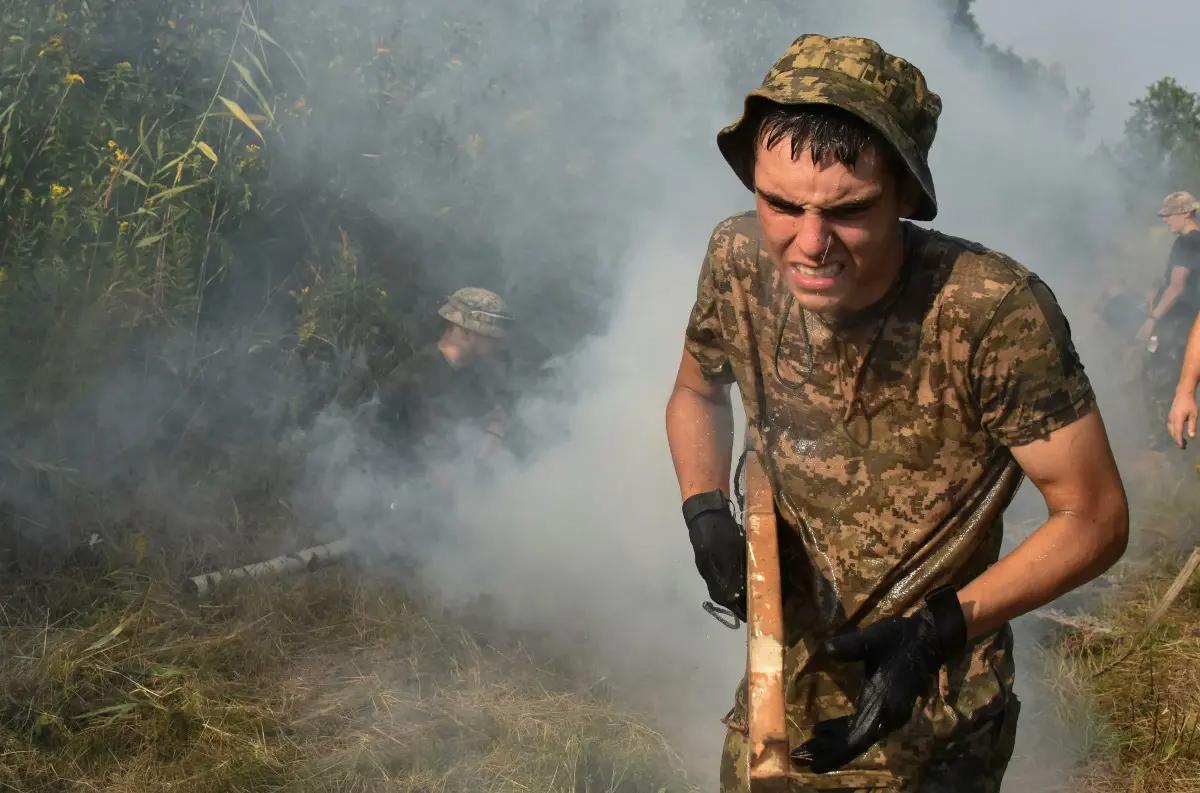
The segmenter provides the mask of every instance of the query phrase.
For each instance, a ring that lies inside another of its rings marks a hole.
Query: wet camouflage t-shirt
[[[1008,447],[1025,445],[1086,415],[1095,405],[1093,393],[1070,339],[1069,327],[1048,287],[1019,263],[976,244],[904,223],[905,259],[899,282],[880,302],[833,327],[796,305],[760,244],[757,216],[749,212],[721,222],[711,238],[685,340],[707,380],[738,385],[748,421],[748,441],[762,452],[781,518],[788,711],[793,746],[806,738],[814,721],[850,713],[861,678],[860,665],[836,665],[812,653],[826,636],[892,615],[912,613],[931,589],[946,583],[964,586],[998,558],[1002,536],[1000,513],[1021,481]],[[937,689],[908,724],[839,774],[800,777],[810,786],[891,786],[916,779],[934,758],[967,744],[1011,710],[1011,630],[1007,627],[975,641],[963,658],[943,669]],[[730,723],[740,727],[744,712],[744,680]]]

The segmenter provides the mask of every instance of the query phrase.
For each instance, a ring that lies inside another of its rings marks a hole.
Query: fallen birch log
[[[221,584],[233,579],[243,579],[263,577],[274,574],[283,574],[304,571],[311,571],[335,561],[349,552],[351,545],[350,538],[343,538],[332,542],[308,548],[264,561],[240,567],[217,571],[187,578],[184,582],[184,587],[194,596],[203,597],[209,595]]]

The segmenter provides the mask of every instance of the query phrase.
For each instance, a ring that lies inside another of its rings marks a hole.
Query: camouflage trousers
[[[801,780],[793,779],[789,788],[790,793],[999,793],[1003,777],[1013,753],[1020,704],[1015,695],[1010,700],[1007,711],[987,728],[977,732],[963,745],[956,747],[954,755],[938,758],[916,783],[898,787],[807,787]],[[720,772],[720,793],[748,793],[748,783],[745,773],[747,765],[747,734],[731,726],[726,734]]]

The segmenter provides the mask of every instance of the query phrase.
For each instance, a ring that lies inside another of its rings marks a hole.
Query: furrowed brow
[[[796,203],[775,194],[761,190],[757,190],[758,194],[763,198],[763,200],[775,208],[784,211],[796,213],[802,213],[805,209],[804,205]]]
[[[833,205],[815,209],[821,213],[842,213],[870,207],[882,197],[882,191],[867,195],[854,197]],[[766,203],[779,210],[792,213],[801,214],[806,210],[806,206],[789,200],[783,197],[764,190],[756,190]]]

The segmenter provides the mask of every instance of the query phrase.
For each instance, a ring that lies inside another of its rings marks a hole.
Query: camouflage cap
[[[494,338],[504,338],[507,334],[507,326],[513,319],[508,313],[505,303],[496,293],[481,288],[469,287],[457,290],[439,310],[438,314],[448,321],[465,329]]]
[[[922,200],[911,217],[916,220],[932,220],[937,214],[936,197],[928,159],[942,106],[940,97],[929,89],[922,73],[907,61],[884,51],[876,41],[857,37],[828,38],[817,34],[806,34],[796,39],[781,59],[771,68],[760,86],[746,95],[743,116],[718,134],[718,146],[729,164],[747,188],[753,190],[752,160],[748,155],[755,131],[747,123],[757,105],[765,102],[786,105],[832,105],[855,115],[875,129],[896,150],[923,191]]]
[[[1190,193],[1183,191],[1178,191],[1170,194],[1164,199],[1159,212],[1159,216],[1180,215],[1190,214],[1200,210],[1200,203]]]

